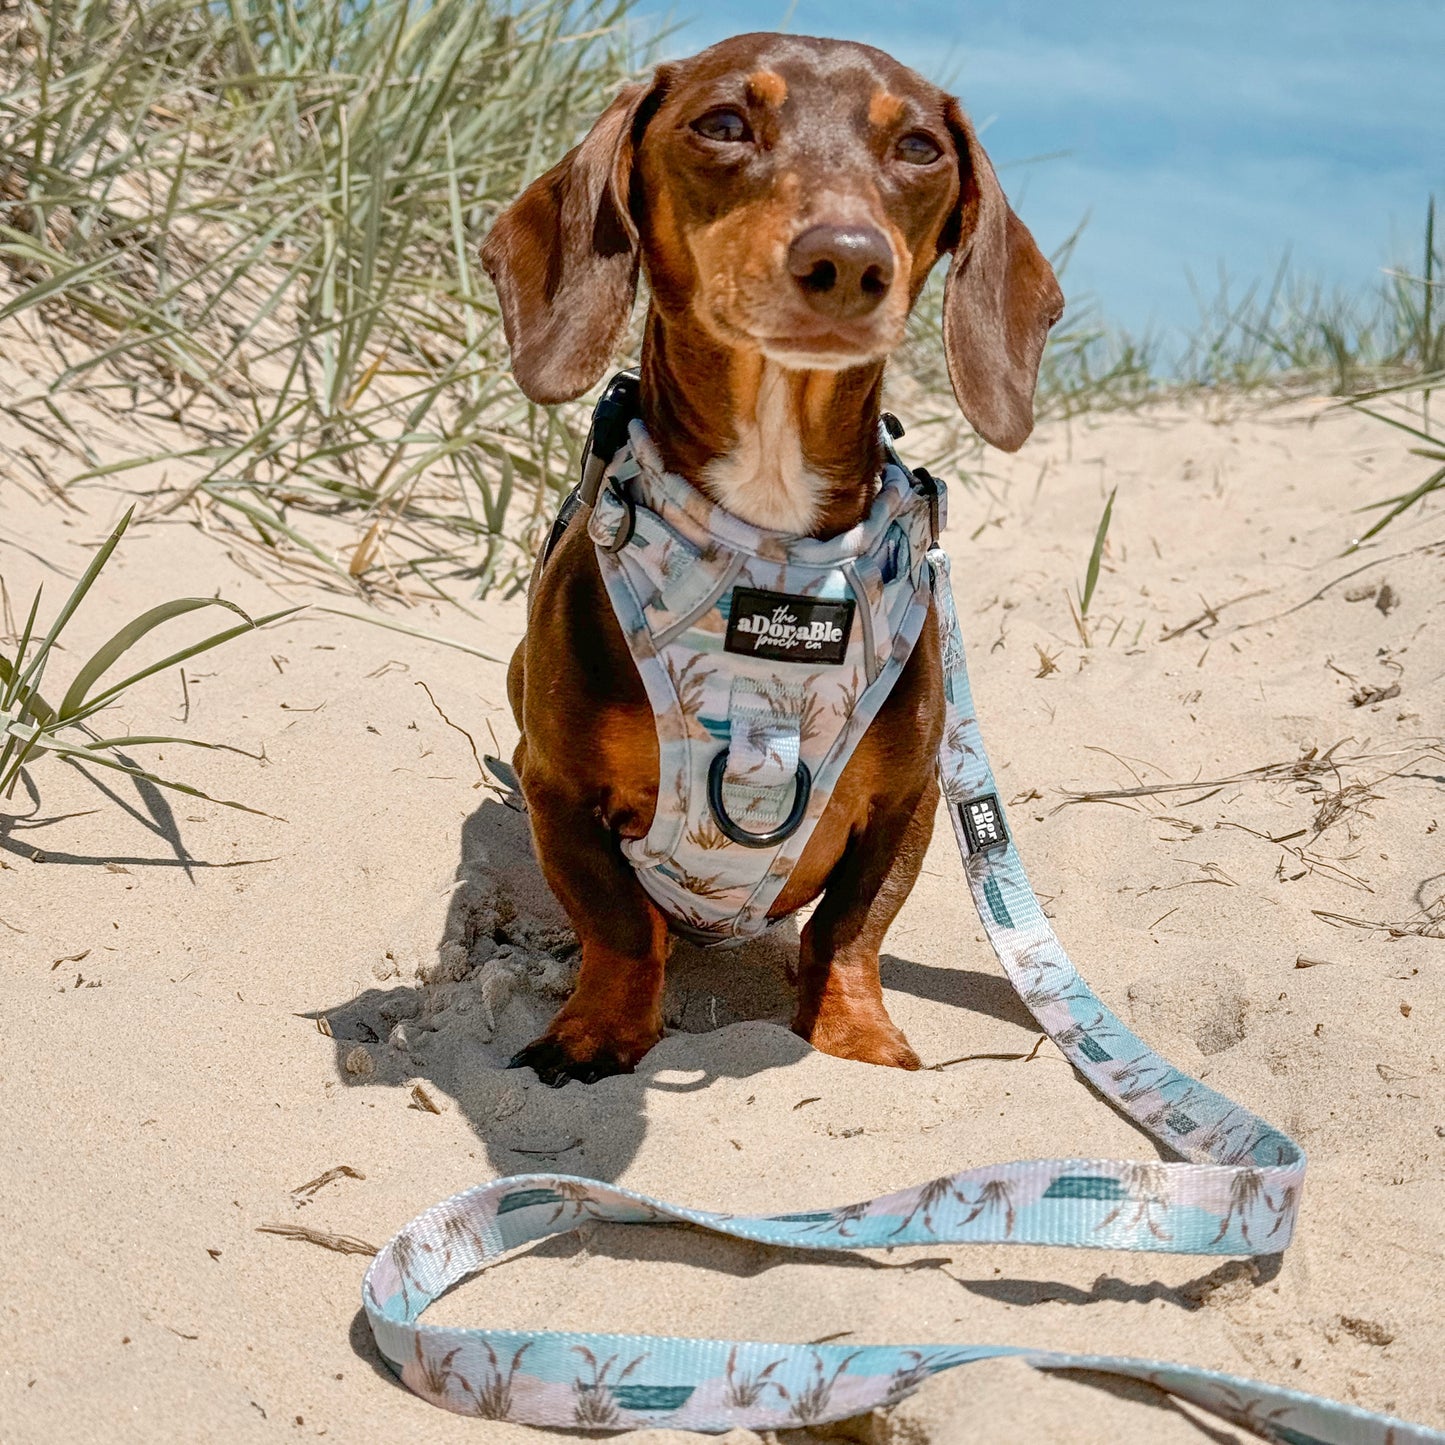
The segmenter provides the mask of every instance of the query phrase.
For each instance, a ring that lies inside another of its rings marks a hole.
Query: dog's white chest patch
[[[735,449],[708,464],[701,477],[720,507],[755,526],[806,537],[811,532],[822,510],[828,489],[827,480],[808,468],[802,449],[800,429],[793,407],[788,372],[770,362],[764,363],[754,420],[740,427]]]

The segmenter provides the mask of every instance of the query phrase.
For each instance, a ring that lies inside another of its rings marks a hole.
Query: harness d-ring
[[[708,802],[715,820],[721,831],[732,841],[748,847],[761,848],[774,846],[784,841],[795,832],[803,820],[811,794],[812,778],[806,763],[799,759],[795,776],[795,797],[789,816],[774,829],[764,833],[754,833],[741,828],[726,812],[722,792],[729,752],[725,749],[716,754],[709,768],[708,781]]]

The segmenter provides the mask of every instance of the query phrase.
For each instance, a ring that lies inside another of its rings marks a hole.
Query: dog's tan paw
[[[886,1016],[881,1019],[818,1019],[808,1030],[795,1026],[795,1030],[820,1052],[855,1061],[916,1071],[922,1063],[901,1031]]]

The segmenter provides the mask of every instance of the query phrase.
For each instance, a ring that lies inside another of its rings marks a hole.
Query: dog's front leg
[[[916,881],[931,836],[938,795],[937,782],[931,778],[913,804],[870,819],[868,826],[854,839],[830,877],[823,897],[801,935],[798,1006],[792,1029],[821,1051],[852,1060],[912,1069],[921,1067],[918,1057],[886,1011],[879,972],[879,951],[887,930]]]
[[[526,778],[526,793],[538,859],[550,887],[568,915],[581,943],[581,962],[576,989],[540,1037],[515,1055],[513,1067],[533,1067],[543,1082],[559,1087],[572,1078],[586,1083],[631,1070],[662,1035],[661,1004],[667,946],[666,923],[620,852],[614,835],[586,800]]]

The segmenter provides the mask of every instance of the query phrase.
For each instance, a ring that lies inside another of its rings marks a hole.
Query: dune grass
[[[1194,327],[1180,342],[1156,334],[1134,335],[1110,324],[1090,297],[1071,296],[1063,320],[1051,335],[1040,369],[1036,411],[1041,420],[1136,408],[1147,403],[1203,396],[1261,400],[1327,394],[1413,437],[1412,452],[1432,464],[1445,464],[1445,435],[1430,415],[1431,392],[1445,385],[1445,253],[1437,236],[1435,200],[1427,202],[1420,261],[1389,264],[1370,285],[1354,293],[1327,289],[1291,272],[1286,254],[1268,285],[1256,283],[1239,290],[1222,270],[1211,298],[1190,279],[1199,313]],[[942,347],[942,268],[931,277],[910,324],[910,338],[898,361],[924,399],[913,418],[931,467],[969,471],[969,436],[951,403]],[[1438,465],[1403,493],[1363,503],[1361,511],[1381,513],[1360,537],[1341,540],[1344,551],[1353,551],[1425,498],[1445,489],[1445,465]],[[1067,266],[1081,236],[1080,227],[1049,258],[1067,286]]]
[[[1397,271],[1393,278],[1404,295],[1416,339],[1413,358],[1418,372],[1352,399],[1351,406],[1407,433],[1417,442],[1410,451],[1433,466],[1427,477],[1403,493],[1367,504],[1361,510],[1382,513],[1346,550],[1351,552],[1380,532],[1394,520],[1435,492],[1445,491],[1445,431],[1431,419],[1431,393],[1445,385],[1445,304],[1445,259],[1436,244],[1435,207],[1433,196],[1427,214],[1422,271],[1417,275]],[[1418,403],[1418,425],[1407,404],[1412,400]],[[1394,412],[1383,412],[1379,407],[1397,402]]]
[[[49,0],[0,15],[0,332],[29,346],[39,368],[33,387],[0,396],[0,409],[68,451],[72,463],[55,487],[108,486],[141,497],[140,519],[179,512],[249,548],[270,570],[364,597],[463,599],[524,576],[556,499],[574,473],[586,408],[536,409],[510,382],[494,298],[477,265],[477,244],[500,207],[575,140],[642,60],[627,29],[629,0],[320,0],[297,7],[284,0]],[[1445,367],[1445,340],[1432,209],[1423,266],[1399,266],[1357,297],[1328,293],[1280,269],[1270,285],[1234,290],[1223,277],[1184,347],[1119,332],[1087,300],[1073,299],[1045,354],[1037,407],[1045,419],[1138,405],[1185,390],[1369,392],[1377,409],[1399,404],[1398,389]],[[920,461],[966,458],[970,437],[950,402],[941,349],[941,267],[921,302],[897,369],[917,398],[914,447]],[[95,418],[124,419],[128,436],[121,451],[96,452]],[[1438,477],[1381,504],[1380,527],[1439,485]],[[1053,257],[1065,275],[1078,232]],[[1422,412],[1422,447],[1439,445]]]
[[[238,605],[217,597],[176,599],[156,605],[125,624],[79,668],[58,704],[49,703],[40,690],[64,632],[129,527],[134,508],[129,509],[100,548],[43,635],[36,630],[42,596],[38,589],[22,626],[7,614],[5,620],[14,639],[13,651],[0,644],[0,812],[8,811],[18,785],[27,777],[26,766],[47,755],[75,764],[119,772],[146,783],[246,811],[256,811],[240,803],[214,798],[190,785],[160,777],[131,758],[132,749],[171,744],[234,751],[226,746],[172,735],[101,735],[91,720],[122,699],[133,686],[151,676],[297,611],[291,607],[253,620]],[[103,680],[150,633],[179,617],[211,606],[234,612],[242,621],[106,684]]]
[[[526,403],[509,381],[493,298],[476,262],[477,241],[500,206],[576,139],[629,72],[624,0],[550,0],[519,10],[485,0],[314,0],[139,0],[125,6],[56,0],[8,14],[0,64],[0,326],[45,344],[71,340],[48,385],[4,401],[14,416],[43,422],[72,446],[78,465],[67,487],[164,461],[169,479],[149,511],[190,508],[270,554],[351,590],[403,591],[461,571],[483,586],[506,575],[508,534],[526,553],[541,527],[549,481],[566,475],[578,444],[574,426]],[[163,444],[98,458],[73,415],[85,404],[116,407],[153,423]],[[516,517],[519,490],[536,500]]]

